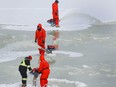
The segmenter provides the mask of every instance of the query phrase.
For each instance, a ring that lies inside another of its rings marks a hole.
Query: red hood
[[[40,24],[36,25],[40,27],[41,30],[42,28],[42,24]]]

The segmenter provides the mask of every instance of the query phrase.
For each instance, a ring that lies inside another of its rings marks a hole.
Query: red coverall
[[[41,24],[37,24],[39,25],[36,27],[40,27],[40,30],[37,29],[35,33],[35,39],[38,43],[38,45],[45,49],[45,43],[46,35],[46,31],[43,29]],[[45,52],[41,49],[38,48],[39,52],[39,53],[44,55]]]
[[[58,8],[58,3],[55,1],[52,5],[52,15],[55,22],[55,25],[58,26],[59,26],[59,21]]]
[[[48,82],[47,78],[48,79],[50,73],[49,64],[44,58],[44,55],[40,55],[40,64],[38,69],[38,73],[41,73],[40,79],[40,83],[41,87],[47,87]]]

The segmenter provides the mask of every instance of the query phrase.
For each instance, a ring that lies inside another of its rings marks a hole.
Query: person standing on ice
[[[43,29],[41,24],[38,24],[37,26],[37,30],[35,32],[35,43],[38,43],[38,45],[45,49],[45,42],[46,36],[46,32],[44,28]],[[45,52],[43,52],[45,51],[40,48],[38,48],[39,52],[39,53],[44,55]]]
[[[41,74],[40,79],[40,83],[41,87],[47,87],[48,82],[47,78],[48,79],[50,72],[50,68],[48,67],[50,67],[48,62],[45,60],[44,55],[40,55],[40,63],[38,69],[38,73]]]
[[[30,61],[32,60],[32,56],[27,56],[29,57],[25,57],[24,60],[22,60],[19,66],[19,71],[22,77],[22,87],[26,87],[27,77],[27,70],[28,68],[31,73],[32,69],[30,65]]]
[[[55,26],[58,27],[59,27],[59,16],[58,5],[59,1],[58,0],[54,0],[56,1],[52,4],[52,14],[54,22],[55,22]]]

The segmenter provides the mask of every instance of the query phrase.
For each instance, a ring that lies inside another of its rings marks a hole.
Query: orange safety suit
[[[47,78],[48,79],[50,73],[49,64],[46,60],[45,61],[44,55],[40,55],[40,64],[38,68],[38,73],[40,73],[41,74],[40,79],[40,83],[41,87],[47,87],[48,82]]]
[[[38,45],[45,49],[45,44],[46,34],[46,30],[45,32],[44,27],[43,29],[41,24],[37,24],[39,25],[37,27],[41,28],[39,30],[37,29],[35,33],[35,41],[37,41]],[[38,48],[40,54],[44,54],[44,51],[42,49]]]
[[[52,5],[52,15],[56,26],[59,26],[59,18],[58,7],[58,3],[56,2],[55,1]]]

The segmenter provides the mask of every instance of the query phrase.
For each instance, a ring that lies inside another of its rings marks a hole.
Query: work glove
[[[33,74],[33,70],[32,70],[28,73]]]
[[[35,43],[37,43],[36,39],[35,38]]]
[[[37,72],[38,68],[33,68],[30,72],[30,74],[35,74],[33,73]]]

